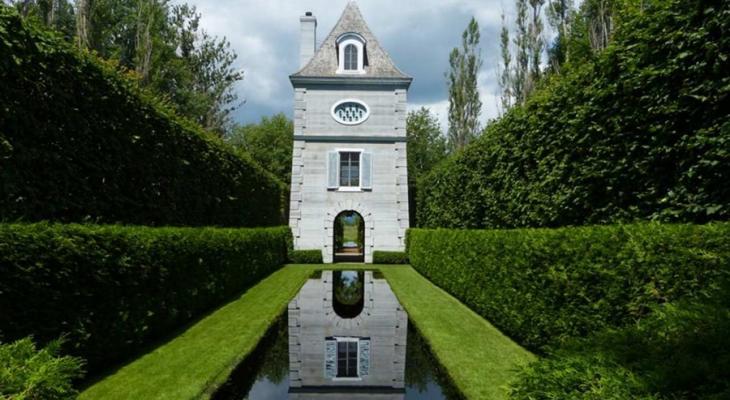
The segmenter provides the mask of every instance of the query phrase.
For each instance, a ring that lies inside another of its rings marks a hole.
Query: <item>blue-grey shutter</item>
[[[370,339],[359,339],[359,376],[365,376],[369,375],[370,350]]]
[[[332,339],[325,339],[325,378],[335,378],[337,375],[337,341]]]
[[[328,166],[327,170],[328,176],[328,188],[338,188],[338,173],[339,157],[339,153],[334,151],[328,153]]]
[[[361,186],[362,188],[371,189],[372,187],[372,153],[364,152],[362,154],[362,167],[361,180],[362,178]]]

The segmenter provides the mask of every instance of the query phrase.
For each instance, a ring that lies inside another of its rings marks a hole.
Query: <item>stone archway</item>
[[[363,217],[355,211],[351,210],[346,210],[339,213],[336,217],[333,224],[333,262],[364,262],[364,241],[365,223]]]
[[[334,260],[334,226],[335,220],[340,213],[344,211],[353,211],[357,213],[362,217],[364,225],[364,259],[365,263],[372,263],[372,254],[374,246],[374,223],[373,216],[369,209],[366,208],[356,201],[349,200],[339,202],[326,213],[323,223],[323,227],[325,235],[324,242],[324,249],[323,258],[325,263],[332,263]]]

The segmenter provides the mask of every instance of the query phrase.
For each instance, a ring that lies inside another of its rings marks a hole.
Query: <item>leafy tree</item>
[[[208,130],[222,136],[230,132],[232,125],[230,118],[231,112],[240,105],[233,89],[235,84],[243,78],[243,73],[232,68],[237,57],[226,38],[212,37],[200,28],[201,15],[195,8],[185,4],[171,6],[168,0],[97,0],[94,10],[95,26],[101,26],[94,33],[95,50],[105,58],[118,60],[122,67],[135,72],[142,85],[150,88],[170,101],[177,111],[198,123]]]
[[[282,113],[269,117],[263,117],[258,124],[252,124],[236,127],[228,140],[232,144],[247,151],[258,163],[271,172],[288,185],[291,180],[291,175],[293,143],[293,122]]]
[[[550,0],[546,13],[548,22],[551,28],[556,32],[556,36],[552,44],[548,50],[548,56],[549,66],[552,72],[559,73],[562,65],[569,60],[570,53],[567,44],[569,37],[571,24],[574,11],[573,8],[573,0]]]
[[[75,33],[75,16],[73,6],[65,0],[10,0],[5,3],[16,8],[22,16],[29,19],[33,19],[48,27],[55,29],[63,34],[69,39],[73,37]]]
[[[407,145],[408,171],[410,214],[411,226],[417,226],[417,210],[416,195],[418,179],[426,174],[440,161],[447,156],[447,146],[446,139],[441,130],[438,119],[428,108],[423,107],[418,110],[409,112],[406,120],[407,128]]]
[[[527,82],[529,70],[529,38],[528,33],[527,0],[516,0],[516,5],[517,15],[515,23],[515,29],[514,42],[516,50],[514,71],[511,81],[511,92],[514,97],[514,104],[523,104],[527,97],[527,90],[528,84]]]
[[[528,7],[528,0],[516,0],[516,8],[517,14],[515,22],[514,43],[516,52],[513,68],[512,64],[512,55],[509,47],[510,43],[509,29],[503,14],[502,19],[502,28],[500,38],[502,71],[499,80],[501,92],[501,101],[502,111],[506,112],[513,104],[522,105],[535,89],[542,75],[542,61],[545,45],[543,36],[544,32],[542,10],[545,0],[529,0],[529,11]]]
[[[530,0],[531,14],[530,24],[528,30],[528,48],[530,57],[528,93],[531,93],[536,87],[541,76],[541,64],[544,48],[542,13],[542,9],[545,0]]]
[[[91,16],[93,8],[94,0],[76,0],[76,43],[81,48],[87,48],[91,47],[91,38],[90,36],[92,24],[92,20]]]
[[[409,112],[406,121],[407,128],[408,162],[408,172],[409,176],[415,179],[427,173],[440,161],[446,157],[447,151],[447,146],[446,139],[442,133],[438,119],[428,108],[423,107],[418,110]]]
[[[170,0],[75,0],[75,8],[69,0],[13,0],[8,3],[19,9],[22,15],[39,20],[45,25],[57,29],[80,46],[92,50],[100,56],[117,64],[122,71],[127,71],[139,81],[141,86],[147,87],[168,101],[177,112],[195,121],[208,130],[220,136],[230,133],[232,127],[231,114],[240,104],[234,91],[234,85],[243,78],[243,73],[233,68],[237,56],[226,39],[211,36],[200,28],[201,14],[193,7],[186,4],[172,4]]]
[[[512,58],[510,48],[510,37],[509,30],[507,26],[504,11],[501,16],[502,24],[500,35],[501,63],[502,62],[500,71],[498,75],[499,85],[501,90],[500,97],[500,111],[503,113],[511,108],[513,101],[513,85]]]
[[[452,150],[457,150],[462,148],[479,134],[479,123],[478,118],[481,112],[482,105],[479,95],[477,84],[477,76],[482,64],[481,54],[478,49],[480,37],[479,27],[477,22],[473,17],[462,35],[462,47],[453,49],[450,55],[450,71],[448,75],[449,109],[449,145]]]
[[[582,10],[588,21],[588,35],[592,49],[599,50],[606,48],[612,35],[614,27],[614,7],[616,2],[613,0],[587,0],[582,6]]]

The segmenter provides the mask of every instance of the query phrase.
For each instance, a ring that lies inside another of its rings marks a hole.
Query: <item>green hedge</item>
[[[323,262],[322,251],[318,249],[313,249],[311,250],[291,250],[289,258],[291,263],[298,264],[322,264]]]
[[[81,54],[59,37],[25,22],[11,8],[0,6],[0,80],[2,84],[0,106],[0,222],[51,220],[69,222],[95,222],[146,225],[205,226],[277,226],[282,220],[283,185],[246,155],[235,151],[197,126],[174,115],[170,109],[139,89],[133,81],[120,76],[114,66],[104,64],[89,54]]]
[[[421,227],[446,228],[547,227],[625,222],[634,222],[638,219],[696,223],[730,219],[730,56],[730,17],[730,2],[716,0],[655,0],[642,2],[645,10],[625,17],[614,34],[612,44],[592,62],[564,67],[563,76],[553,77],[522,107],[515,107],[489,126],[478,140],[440,165],[419,181],[418,220]]]
[[[409,230],[409,259],[414,268],[491,322],[505,333],[533,350],[540,350],[543,345],[560,343],[563,339],[584,336],[605,327],[620,326],[647,315],[653,306],[680,298],[694,298],[712,286],[722,274],[729,274],[730,268],[730,222],[705,225],[646,224],[548,229],[487,230]]]
[[[697,301],[680,301],[655,307],[651,315],[637,323],[617,329],[607,329],[587,338],[572,340],[560,349],[553,349],[548,356],[539,359],[519,373],[519,378],[512,383],[510,398],[520,400],[555,399],[630,399],[635,400],[730,399],[730,347],[727,342],[730,335],[730,287],[723,285]]]
[[[373,264],[408,264],[408,256],[406,252],[398,251],[373,251]]]
[[[88,360],[91,370],[115,362],[139,350],[140,346],[164,335],[253,285],[286,263],[290,234],[288,227],[245,229],[208,228],[158,228],[39,223],[35,224],[0,224],[0,340],[9,341],[31,335],[42,343],[66,334],[68,342],[64,349]]]
[[[77,358],[66,356],[60,356],[60,341],[54,341],[50,343],[43,349],[37,349],[31,338],[23,338],[12,343],[0,344],[0,398],[4,399],[27,400],[71,400],[76,399],[78,393],[72,382],[82,376],[83,362]]]

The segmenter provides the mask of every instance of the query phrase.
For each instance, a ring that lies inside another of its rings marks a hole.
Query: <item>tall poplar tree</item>
[[[535,89],[541,76],[541,64],[544,47],[542,13],[542,9],[545,0],[530,0],[531,14],[531,18],[528,30],[528,42],[529,64],[530,63],[527,90],[527,96]]]
[[[478,22],[472,18],[462,36],[462,47],[453,49],[450,55],[450,70],[448,74],[449,110],[448,116],[449,124],[448,135],[450,150],[457,150],[462,148],[478,135],[480,126],[478,119],[481,112],[482,103],[479,97],[478,86],[478,72],[482,64],[481,54],[478,48],[480,37]]]
[[[535,88],[542,75],[542,61],[545,45],[543,34],[544,28],[542,20],[542,10],[545,0],[529,0],[529,8],[527,0],[516,0],[516,8],[515,31],[513,41],[515,49],[514,62],[514,67],[510,67],[513,60],[509,49],[510,39],[509,30],[503,16],[501,39],[502,61],[502,70],[499,82],[501,89],[501,99],[502,107],[504,111],[512,105],[520,105],[524,103]]]
[[[92,24],[93,0],[76,0],[76,43],[81,48],[90,48],[92,44],[91,41]]]
[[[514,42],[516,51],[515,58],[515,65],[511,83],[512,85],[512,93],[516,104],[523,104],[527,96],[527,82],[529,70],[529,40],[528,29],[527,0],[516,0],[516,10],[515,33]]]
[[[570,53],[568,43],[570,31],[570,26],[573,14],[573,0],[550,0],[546,12],[549,24],[556,33],[554,41],[548,50],[548,61],[551,70],[556,73],[560,73],[561,66],[570,59]]]
[[[500,36],[501,60],[501,67],[500,65],[498,80],[501,91],[500,96],[500,108],[502,113],[506,112],[512,105],[514,100],[512,90],[512,58],[510,48],[510,40],[509,29],[506,22],[504,11],[501,16],[502,26]]]

